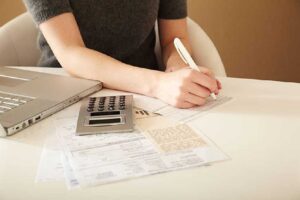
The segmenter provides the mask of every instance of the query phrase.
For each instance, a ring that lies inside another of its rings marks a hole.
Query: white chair
[[[40,57],[40,51],[37,47],[37,40],[38,30],[33,21],[29,13],[24,13],[6,24],[0,28],[0,66],[36,66],[38,61]],[[216,76],[226,76],[225,69],[218,52],[211,40],[201,28],[200,26],[190,19],[188,19],[188,29],[190,36],[191,43],[195,61],[198,65],[202,66],[206,66],[212,69]],[[158,40],[155,49],[157,57],[160,58],[160,50]]]

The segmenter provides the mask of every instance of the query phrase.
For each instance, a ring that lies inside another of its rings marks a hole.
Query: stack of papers
[[[161,116],[164,110],[172,108],[151,98],[152,103],[145,106],[140,103],[146,100],[135,101],[137,106],[146,110],[140,109],[136,111],[136,126],[134,132],[126,133],[115,133],[84,136],[75,136],[77,117],[62,118],[55,121],[56,127],[56,137],[51,137],[47,142],[43,151],[39,169],[36,180],[39,181],[54,181],[65,179],[68,188],[89,187],[139,177],[183,169],[205,165],[214,162],[228,159],[228,157],[221,151],[201,132],[186,124],[178,123],[178,121],[183,121],[195,116],[195,113],[187,115],[183,118],[174,117],[172,121],[165,117]]]

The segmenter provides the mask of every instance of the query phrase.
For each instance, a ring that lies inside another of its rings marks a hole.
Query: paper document
[[[170,106],[166,106],[156,111],[155,112],[160,114],[167,118],[177,122],[187,122],[204,115],[214,108],[223,104],[231,100],[232,99],[231,97],[223,96],[218,96],[218,100],[212,100],[210,97],[205,105],[192,108],[188,109],[180,109]]]
[[[135,107],[134,110],[134,114],[135,120],[143,119],[152,117],[156,117],[160,115],[144,109],[142,109]]]
[[[151,112],[156,112],[158,110],[163,108],[169,104],[167,104],[158,99],[141,95],[135,94],[134,95],[134,106],[148,111]]]
[[[139,95],[134,95],[134,101],[135,129],[133,132],[121,133],[115,133],[80,136],[76,136],[77,117],[66,117],[62,116],[55,120],[56,134],[48,139],[46,143],[42,154],[36,181],[60,181],[65,179],[66,184],[69,189],[92,186],[144,176],[198,166],[206,165],[216,161],[221,161],[229,158],[221,151],[202,133],[198,130],[183,123],[205,114],[210,110],[228,101],[232,98],[224,96],[219,96],[217,101],[208,101],[206,105],[190,109],[178,109],[161,102],[160,100]]]
[[[79,187],[79,184],[75,177],[74,173],[67,158],[62,150],[61,146],[55,134],[54,135],[50,135],[46,140],[43,150],[41,154],[41,157],[35,181],[38,182],[52,182],[61,181],[65,180],[68,189],[74,189]]]
[[[80,187],[80,185],[74,173],[74,171],[70,164],[70,163],[67,156],[66,157],[65,153],[61,153],[61,159],[64,170],[65,181],[67,185],[68,189],[75,189]]]
[[[162,129],[150,130],[146,132],[163,153],[168,153],[186,150],[203,147],[207,145],[203,139],[194,131],[188,126],[184,124],[179,125]]]
[[[212,98],[208,98],[206,104],[204,105],[189,109],[179,109],[162,102],[160,100],[149,97],[139,95],[135,95],[134,98],[135,106],[139,108],[142,108],[150,112],[156,113],[161,115],[176,122],[187,122],[191,120],[204,115],[214,108],[223,104],[231,100],[232,98],[230,97],[219,95],[217,100],[213,100]]]
[[[38,170],[35,181],[38,182],[45,182],[60,181],[64,180],[64,169],[61,160],[61,150],[60,145],[57,144],[57,140],[55,135],[50,136],[52,137],[47,138],[42,152],[39,165]]]
[[[207,163],[226,159],[227,157],[210,142],[205,136],[185,125],[180,125],[176,127],[169,127],[164,130],[152,130],[148,133],[143,133],[137,129],[132,133],[104,134],[85,136],[75,136],[76,123],[76,119],[72,118],[58,119],[56,125],[56,130],[63,145],[65,153],[76,177],[75,179],[83,187],[91,186],[143,176],[196,166],[200,166]],[[179,133],[183,131],[187,135],[185,136]],[[157,133],[163,133],[162,137]],[[173,141],[177,145],[171,145]]]

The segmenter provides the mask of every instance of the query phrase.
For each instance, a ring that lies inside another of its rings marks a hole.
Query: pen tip
[[[211,98],[212,96],[213,100],[217,100],[217,98],[215,94],[213,93],[211,93]]]

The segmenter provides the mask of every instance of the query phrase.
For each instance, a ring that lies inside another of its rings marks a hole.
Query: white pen
[[[193,69],[198,71],[201,72],[197,65],[194,61],[189,53],[179,38],[175,38],[174,40],[174,44],[177,51],[180,56],[184,62],[188,65]],[[215,94],[215,93],[212,92],[210,95],[215,101],[217,98]]]

